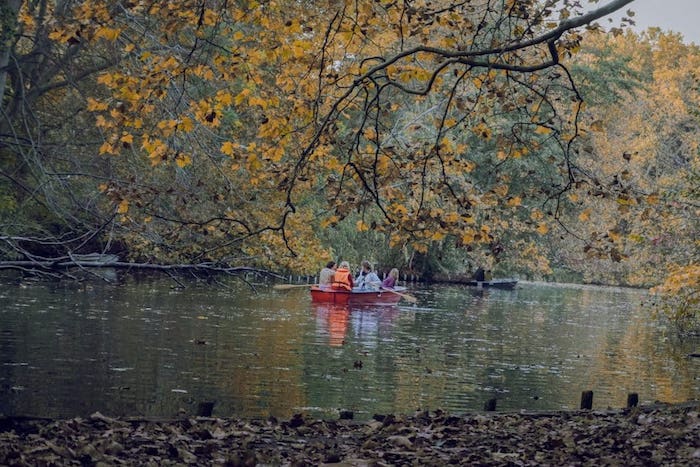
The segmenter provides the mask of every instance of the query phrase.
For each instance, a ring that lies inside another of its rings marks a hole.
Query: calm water
[[[641,401],[683,401],[700,397],[700,361],[686,356],[697,351],[698,341],[677,342],[646,317],[648,312],[640,306],[645,293],[635,290],[585,287],[557,287],[523,282],[515,291],[483,291],[461,286],[416,286],[410,290],[419,303],[360,310],[313,305],[305,288],[274,292],[269,286],[259,286],[257,295],[249,289],[203,286],[174,291],[166,280],[118,285],[0,285],[0,414],[71,417],[99,411],[109,415],[174,416],[180,411],[195,414],[198,402],[215,399],[214,416],[275,417],[285,418],[303,410],[314,417],[337,418],[339,409],[353,410],[357,419],[369,418],[375,413],[411,413],[418,409],[445,409],[456,413],[482,409],[485,401],[496,396],[499,410],[578,409],[582,390],[594,390],[594,408],[624,407],[628,392],[638,392]]]

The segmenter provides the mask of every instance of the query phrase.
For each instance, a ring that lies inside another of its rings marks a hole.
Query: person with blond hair
[[[387,288],[392,289],[396,286],[399,279],[399,270],[396,268],[392,268],[388,276],[382,281],[381,288]]]

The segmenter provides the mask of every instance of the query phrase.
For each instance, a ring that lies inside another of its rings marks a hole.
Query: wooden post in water
[[[199,403],[198,406],[197,416],[207,417],[211,417],[215,403],[214,401],[205,401]]]
[[[580,408],[589,410],[592,409],[593,395],[593,391],[583,391],[581,397],[581,401]]]
[[[639,398],[637,393],[629,393],[627,399],[627,408],[637,407],[639,400]]]
[[[496,398],[492,398],[487,401],[484,405],[484,410],[487,411],[494,411],[496,410],[497,400]]]

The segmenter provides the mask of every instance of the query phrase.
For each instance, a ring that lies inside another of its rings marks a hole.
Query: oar
[[[410,295],[401,293],[389,288],[381,287],[381,290],[393,293],[398,295],[410,302],[415,304],[418,300],[414,297]]]
[[[319,284],[277,284],[273,286],[273,289],[280,290],[287,290],[292,288],[303,287],[311,287]]]

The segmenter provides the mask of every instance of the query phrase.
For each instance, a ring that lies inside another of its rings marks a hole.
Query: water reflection
[[[500,410],[577,408],[582,390],[595,390],[594,407],[623,406],[628,392],[638,392],[642,402],[656,400],[677,401],[700,397],[700,364],[685,355],[696,350],[698,341],[673,342],[641,309],[642,292],[622,289],[559,287],[538,284],[524,285],[513,291],[485,290],[455,286],[415,287],[411,291],[419,303],[358,309],[312,304],[306,290],[298,289],[282,293],[261,286],[257,294],[245,288],[230,290],[194,287],[172,291],[167,282],[129,282],[120,286],[60,287],[35,284],[22,289],[0,283],[0,413],[48,416],[86,415],[98,410],[113,415],[175,415],[181,410],[191,414],[202,400],[216,400],[215,415],[286,417],[302,409],[318,416],[335,417],[339,408],[354,410],[358,418],[384,413],[441,408],[457,412],[482,409],[484,401],[496,396]]]
[[[350,308],[346,306],[329,304],[312,304],[316,316],[317,332],[319,336],[327,336],[329,346],[339,346],[345,344],[345,338],[350,318]]]
[[[370,348],[375,348],[380,341],[386,340],[390,340],[395,326],[395,322],[401,312],[397,306],[386,306],[371,309],[355,310],[352,315],[352,329],[355,340],[365,347]]]
[[[394,322],[401,312],[399,306],[374,306],[354,307],[330,304],[320,304],[312,303],[311,305],[316,317],[317,335],[322,338],[327,337],[328,345],[334,347],[346,344],[346,339],[349,334],[353,341],[365,347],[371,348],[376,347],[378,340],[391,338],[391,333],[395,326]]]

